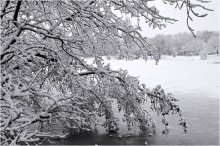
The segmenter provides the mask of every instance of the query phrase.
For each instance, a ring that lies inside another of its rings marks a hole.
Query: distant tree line
[[[163,35],[161,34],[157,35],[153,38],[149,38],[149,41],[151,45],[155,47],[160,55],[174,55],[172,56],[180,55],[184,55],[188,56],[195,55],[200,55],[202,60],[203,59],[207,59],[206,58],[207,55],[216,54],[218,55],[219,51],[219,32],[209,31],[200,31],[196,33],[196,37],[194,37],[189,33],[180,33],[173,35]]]

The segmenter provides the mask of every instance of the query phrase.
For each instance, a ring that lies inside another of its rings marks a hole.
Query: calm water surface
[[[150,60],[146,62],[142,60],[129,61],[117,60],[106,61],[111,62],[111,66],[114,70],[120,68],[127,69],[131,76],[139,76],[140,81],[146,84],[147,87],[152,88],[159,84],[168,92],[172,92],[180,101],[178,102],[183,112],[184,117],[187,119],[189,127],[189,133],[186,135],[178,124],[178,117],[172,115],[168,118],[170,122],[170,126],[172,130],[168,135],[162,135],[161,130],[163,127],[161,123],[161,117],[158,117],[154,114],[158,129],[156,133],[149,137],[148,135],[152,131],[141,132],[135,128],[130,132],[135,133],[136,137],[121,139],[110,137],[103,128],[96,128],[93,132],[72,136],[66,139],[57,141],[55,144],[59,144],[66,145],[70,144],[72,145],[76,144],[93,145],[97,144],[100,145],[106,144],[111,145],[117,144],[136,145],[142,145],[146,143],[153,145],[175,145],[179,144],[184,145],[219,145],[219,68],[218,59],[211,57],[207,60],[199,60],[198,58],[186,57],[178,57],[174,58],[164,57],[156,66],[154,61]],[[122,123],[120,132],[127,132],[122,128],[126,125]],[[119,112],[117,116],[121,116]]]

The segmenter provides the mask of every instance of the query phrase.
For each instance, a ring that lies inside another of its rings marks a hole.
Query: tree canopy
[[[158,62],[158,56],[154,47],[152,47],[140,33],[141,26],[128,26],[121,14],[129,14],[139,22],[142,16],[150,27],[165,27],[166,23],[171,23],[176,21],[175,19],[163,16],[155,6],[150,6],[151,0],[85,0],[81,1],[71,0],[50,1],[28,0],[7,0],[1,2],[1,103],[1,145],[8,144],[16,144],[22,142],[31,142],[38,141],[40,137],[50,137],[55,136],[48,132],[41,129],[46,125],[52,125],[60,123],[76,132],[83,130],[91,130],[92,127],[98,124],[97,116],[106,117],[105,127],[111,130],[111,124],[117,125],[117,117],[115,117],[112,107],[112,101],[117,100],[118,110],[123,110],[125,118],[129,127],[135,123],[139,125],[142,130],[151,127],[155,128],[155,124],[148,110],[143,108],[148,100],[151,104],[151,109],[163,115],[164,133],[169,133],[168,122],[165,117],[171,112],[179,114],[180,118],[180,123],[186,131],[186,122],[182,115],[180,108],[175,102],[176,100],[172,94],[165,94],[164,90],[159,86],[152,90],[147,89],[144,85],[139,83],[138,79],[129,75],[126,70],[112,70],[109,65],[104,64],[103,60],[99,55],[112,55],[116,54],[126,59],[130,58],[129,43],[134,44],[140,56],[147,60],[148,55],[153,56]],[[195,4],[189,0],[162,0],[164,4],[174,5],[178,8],[187,7],[187,24],[193,33],[193,29],[189,25],[190,16],[193,15],[200,17],[207,16],[195,13],[195,8],[199,7],[205,10],[211,10],[200,4],[208,2],[204,0],[197,0]],[[95,57],[93,64],[88,64],[84,59],[91,56]],[[30,130],[36,123],[39,125],[38,129]]]

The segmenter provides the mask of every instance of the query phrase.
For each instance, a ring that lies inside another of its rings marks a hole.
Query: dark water
[[[168,135],[162,135],[161,130],[162,129],[161,118],[153,114],[157,123],[157,130],[155,134],[150,131],[142,132],[135,128],[133,128],[131,132],[135,135],[135,137],[120,139],[116,137],[110,137],[103,128],[98,127],[94,131],[78,135],[72,135],[66,139],[54,141],[55,144],[64,145],[96,145],[94,144],[103,145],[142,145],[146,144],[157,145],[219,145],[219,72],[219,64],[215,63],[219,61],[214,58],[206,60],[200,60],[196,58],[181,57],[173,59],[162,59],[157,67],[152,60],[145,63],[143,60],[129,61],[121,61],[111,60],[112,67],[116,69],[121,67],[128,70],[131,75],[140,76],[141,82],[145,83],[148,87],[152,88],[159,84],[167,91],[172,92],[180,101],[178,102],[183,111],[183,116],[187,119],[189,127],[189,131],[186,135],[178,124],[178,117],[172,115],[168,118],[170,123],[171,131]],[[128,132],[125,127],[125,124],[122,124],[120,133],[124,133]],[[117,116],[121,116],[119,112]],[[152,137],[147,135],[152,134]]]

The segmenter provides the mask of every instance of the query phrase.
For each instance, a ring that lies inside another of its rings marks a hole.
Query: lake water
[[[102,128],[98,128],[91,132],[73,136],[71,136],[66,139],[56,141],[56,144],[69,145],[67,144],[76,145],[80,144],[89,145],[94,145],[96,144],[101,145],[105,144],[112,145],[119,145],[124,144],[129,145],[142,145],[146,143],[153,145],[219,145],[219,88],[220,90],[219,81],[219,60],[215,57],[211,56],[206,60],[200,60],[199,57],[178,57],[174,58],[168,57],[163,57],[157,66],[153,60],[146,61],[140,60],[129,61],[119,60],[106,61],[111,63],[111,68],[116,69],[122,68],[128,70],[129,74],[135,76],[139,76],[140,81],[146,84],[147,87],[152,88],[159,84],[164,88],[166,92],[172,92],[179,101],[178,103],[183,111],[183,115],[187,120],[189,127],[189,131],[186,135],[178,124],[178,117],[172,115],[168,118],[170,122],[171,132],[167,135],[162,135],[161,130],[163,127],[161,123],[161,117],[154,116],[158,126],[156,133],[151,136],[148,136],[151,131],[142,132],[134,128],[132,131],[137,137],[122,139],[111,137]]]

